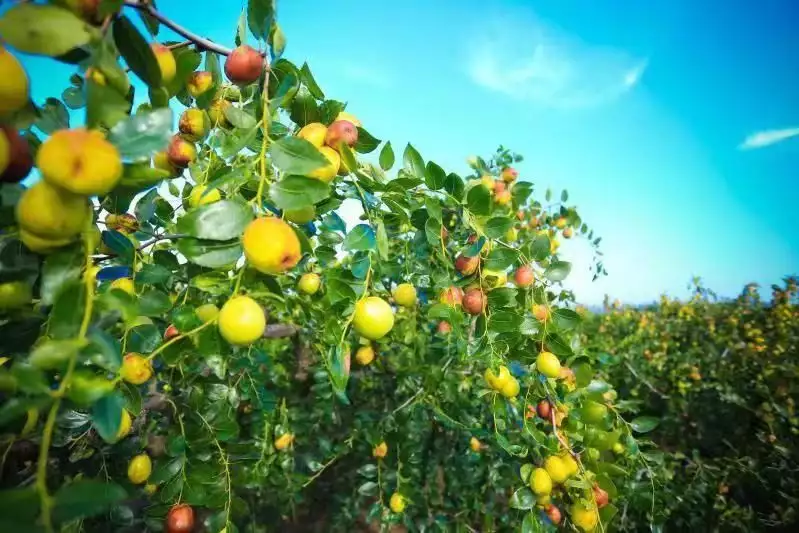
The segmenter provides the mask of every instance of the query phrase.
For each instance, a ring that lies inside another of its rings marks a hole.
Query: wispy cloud
[[[746,150],[761,148],[775,144],[789,139],[795,137],[799,137],[799,126],[793,128],[789,128],[773,130],[767,130],[761,131],[751,134],[739,145],[739,149]]]
[[[381,88],[389,88],[393,83],[392,76],[387,72],[374,67],[361,64],[347,63],[342,66],[340,71],[343,75],[352,80],[376,87]]]
[[[514,98],[557,108],[579,108],[592,107],[609,102],[627,92],[639,83],[647,67],[647,60],[633,57],[621,50],[610,47],[593,46],[539,19],[530,13],[493,20],[469,50],[467,71],[474,82],[488,89],[502,93]]]

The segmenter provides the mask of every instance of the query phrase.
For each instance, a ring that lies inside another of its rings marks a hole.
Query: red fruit
[[[467,243],[469,244],[473,244],[478,241],[478,236],[475,234],[471,234],[467,239]]]
[[[506,205],[510,203],[512,199],[512,195],[511,195],[510,191],[504,190],[495,194],[495,202],[500,205]]]
[[[28,142],[19,135],[16,129],[4,125],[0,127],[0,135],[6,136],[8,147],[8,163],[5,169],[0,171],[0,182],[11,183],[15,183],[20,181],[28,175],[33,165],[33,159],[29,147]]]
[[[447,335],[452,331],[452,327],[449,323],[445,321],[441,321],[438,325],[437,330],[439,334],[443,335]]]
[[[527,287],[531,285],[534,281],[534,272],[531,266],[525,265],[520,267],[515,271],[514,276],[514,280],[515,284],[519,287]]]
[[[164,341],[168,341],[180,335],[180,333],[178,329],[172,324],[170,324],[166,329],[164,335]]]
[[[331,148],[338,149],[339,144],[343,142],[351,147],[358,141],[358,131],[355,125],[346,120],[337,120],[328,127],[325,139],[325,144]]]
[[[444,227],[442,225],[440,234],[442,242],[443,241],[446,241],[449,235],[449,231]]]
[[[483,313],[486,305],[486,295],[479,289],[469,289],[465,294],[463,298],[463,307],[466,312],[472,315],[478,315]]]
[[[543,400],[539,402],[536,409],[539,417],[546,421],[550,421],[551,419],[552,408],[551,403],[547,400]]]
[[[166,520],[166,533],[190,533],[194,526],[194,512],[191,506],[184,504],[180,504],[178,505],[174,505],[169,511]]]
[[[512,167],[508,167],[503,169],[501,175],[502,179],[507,183],[510,183],[516,180],[518,176],[518,171]]]
[[[258,51],[247,45],[241,45],[232,51],[225,61],[225,74],[233,83],[241,85],[246,85],[257,81],[263,73],[264,69],[264,58]]]
[[[186,168],[193,162],[197,155],[196,149],[194,144],[175,134],[170,142],[167,149],[167,158],[170,164],[171,164],[175,167],[183,169]]]
[[[605,506],[609,503],[609,496],[607,492],[597,485],[595,484],[593,487],[593,493],[596,504],[599,509]]]
[[[516,214],[517,218],[519,221],[523,221],[525,216],[525,215],[524,211],[520,209],[521,210],[518,210]]]
[[[551,522],[555,525],[559,524],[562,518],[561,512],[560,512],[559,508],[552,504],[551,504],[546,508],[546,513]]]
[[[456,259],[454,265],[456,270],[463,275],[466,276],[472,275],[477,269],[479,265],[480,261],[479,256],[468,257],[463,255],[459,255]]]
[[[503,193],[506,189],[506,183],[500,180],[495,180],[494,192],[497,194]]]
[[[442,291],[439,299],[441,303],[444,303],[454,307],[455,306],[461,305],[464,295],[463,290],[459,287],[452,286]]]

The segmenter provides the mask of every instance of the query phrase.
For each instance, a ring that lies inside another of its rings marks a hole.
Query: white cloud
[[[768,146],[799,136],[799,126],[793,128],[789,128],[774,130],[767,130],[761,131],[751,134],[739,145],[739,149],[744,150],[760,148]]]
[[[635,58],[616,48],[589,45],[528,13],[517,14],[484,26],[483,37],[478,39],[469,51],[467,70],[473,81],[482,86],[520,100],[524,100],[555,108],[579,108],[592,107],[612,101],[637,85],[647,68],[647,60]]]

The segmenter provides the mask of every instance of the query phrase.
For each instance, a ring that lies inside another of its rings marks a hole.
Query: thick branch
[[[298,328],[291,324],[268,324],[263,336],[266,338],[281,338],[294,336],[298,332]]]
[[[125,0],[124,4],[129,7],[140,10],[148,14],[170,29],[187,39],[191,41],[199,47],[226,56],[230,54],[231,50],[193,33],[167,18],[149,4],[139,0]]]

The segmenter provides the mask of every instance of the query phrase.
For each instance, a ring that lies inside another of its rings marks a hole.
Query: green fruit
[[[604,420],[608,413],[608,409],[606,405],[592,401],[587,401],[583,403],[581,411],[581,417],[584,423],[594,425],[598,424]]]

